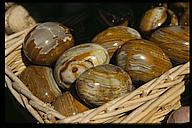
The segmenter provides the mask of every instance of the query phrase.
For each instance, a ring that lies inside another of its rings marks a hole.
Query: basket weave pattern
[[[22,57],[22,45],[24,38],[27,33],[31,28],[29,28],[24,30],[5,37],[5,87],[9,89],[18,102],[33,115],[36,119],[38,123],[160,123],[165,118],[168,113],[181,107],[180,98],[185,89],[185,83],[184,79],[185,75],[189,74],[189,69],[190,61],[185,64],[174,67],[160,76],[146,83],[138,88],[132,92],[120,97],[113,100],[97,108],[91,109],[84,112],[69,117],[65,117],[55,110],[51,104],[47,104],[42,101],[33,95],[31,92],[23,83],[17,76],[27,67]]]

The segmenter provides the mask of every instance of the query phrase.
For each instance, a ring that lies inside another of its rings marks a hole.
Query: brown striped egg
[[[154,78],[159,76],[172,67],[172,62],[171,64],[170,60],[163,51],[163,50],[154,43],[150,41],[142,39],[137,39],[139,40],[133,40],[129,41],[122,46],[121,49],[118,50],[116,58],[117,62],[117,65],[121,67],[128,72],[131,77],[133,82],[146,82]]]
[[[44,22],[46,23],[41,23],[39,24],[29,32],[25,38],[23,45],[23,50],[27,58],[31,61],[36,64],[43,65],[49,65],[55,62],[60,56],[64,51],[68,49],[74,45],[74,39],[70,32],[69,28],[66,27],[59,23],[55,22]]]
[[[85,111],[89,109],[89,108],[84,105],[81,103],[71,95],[71,93],[67,91],[68,92],[64,92],[63,94],[56,98],[56,99],[52,104],[54,107],[54,109],[61,113],[61,114],[65,116],[69,116],[76,115],[78,113],[84,112]]]
[[[109,54],[110,58],[111,58],[117,49],[123,44],[127,41],[129,40],[136,39],[140,39],[141,37],[139,33],[134,29],[129,27],[123,26],[113,26],[115,27],[110,27],[107,29],[96,35],[92,40],[93,43],[96,43],[101,45],[105,48],[106,48]]]
[[[66,89],[70,88],[71,84],[78,78],[81,73],[90,68],[98,65],[105,64],[109,63],[109,56],[107,50],[101,46],[97,44],[89,43],[84,43],[86,44],[81,44],[71,48],[64,52],[61,57],[57,60],[54,71],[54,75],[57,82],[62,88]]]
[[[167,21],[168,21],[169,18],[168,18],[170,15],[170,22],[169,26],[178,25],[178,21],[177,17],[173,11],[169,9],[168,10],[166,6],[162,6],[160,7],[156,7],[149,10],[145,12],[144,16],[142,17],[139,29],[143,32],[150,32],[151,30],[155,30],[157,28],[161,26]]]
[[[52,69],[48,67],[44,66],[40,66],[30,65],[23,71],[22,72],[19,76],[20,79],[28,88],[34,95],[43,101],[49,103],[53,102],[56,98],[57,96],[61,95],[61,92],[57,85],[56,81],[55,81],[53,76]]]
[[[121,68],[117,66],[110,64],[103,64],[105,65],[100,65],[89,69],[80,75],[81,76],[77,79],[76,84],[75,86],[77,91],[77,95],[87,104],[91,106],[93,105],[98,106],[99,106],[118,97],[119,97],[134,90],[130,76]]]
[[[152,35],[150,39],[152,41],[159,45],[166,54],[172,60],[177,63],[184,63],[188,61],[189,61],[189,44],[190,46],[189,37],[189,26],[170,26],[172,27],[167,27],[161,28],[155,31]]]

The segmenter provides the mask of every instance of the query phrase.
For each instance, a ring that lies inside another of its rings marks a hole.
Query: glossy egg
[[[178,21],[177,17],[173,11],[169,9],[166,9],[168,8],[163,6],[161,7],[156,7],[149,10],[145,12],[145,13],[141,20],[139,28],[141,32],[149,32],[156,29],[164,24],[164,23],[169,22],[170,22],[170,24],[166,24],[166,26],[169,26],[178,25]],[[170,16],[170,21],[168,21],[169,19]]]
[[[153,8],[145,12],[144,16],[142,18],[140,25],[140,29],[141,31],[146,32],[154,29],[160,26],[166,21],[167,17],[166,8],[164,7],[155,7],[157,8]]]
[[[160,47],[159,47],[154,43],[150,41],[142,39],[137,39],[139,40],[132,40],[127,42],[118,50],[116,58],[117,64],[117,65],[121,67],[128,72],[134,82],[146,82],[159,76],[172,67],[172,64],[167,56],[162,50]]]
[[[56,98],[57,96],[61,95],[61,92],[56,83],[54,79],[52,69],[48,67],[42,66],[38,66],[30,65],[24,70],[22,72],[19,76],[20,79],[28,88],[34,95],[43,101],[47,103],[49,103],[53,102]]]
[[[134,90],[135,89],[132,84],[131,78],[130,77],[124,70],[117,66],[110,64],[103,64],[105,65],[100,65],[89,69],[80,75],[81,76],[77,79],[76,84],[75,86],[77,91],[77,95],[87,104],[91,106],[99,106],[118,97],[130,92]]]
[[[107,50],[101,46],[97,44],[89,43],[84,43],[86,44],[81,44],[76,46],[69,49],[65,52],[62,55],[57,61],[55,66],[54,73],[55,79],[60,86],[64,89],[69,89],[71,85],[80,75],[82,73],[88,69],[95,66],[109,63],[109,56]]]
[[[74,45],[74,39],[71,33],[70,32],[69,28],[66,27],[59,23],[55,22],[44,22],[46,23],[41,23],[39,24],[29,32],[25,38],[23,45],[23,50],[27,58],[31,61],[36,64],[43,65],[49,65],[55,62],[60,56],[64,51],[68,49]]]
[[[172,112],[167,121],[167,123],[189,123],[190,121],[190,106],[184,106],[182,107],[177,110]]]
[[[154,42],[159,45],[166,54],[172,60],[177,63],[184,63],[188,61],[189,61],[189,44],[190,46],[189,37],[189,26],[170,26],[172,27],[167,27],[161,28],[154,32],[151,37],[150,40]]]
[[[61,96],[57,97],[55,101],[54,101],[52,105],[54,106],[54,109],[61,113],[61,114],[65,116],[69,116],[76,115],[78,113],[84,112],[85,111],[89,109],[89,108],[84,105],[81,103],[71,95],[71,93],[67,91],[68,92],[64,92]]]
[[[106,48],[109,54],[110,58],[111,58],[117,49],[128,40],[139,39],[141,38],[140,34],[134,29],[129,27],[121,26],[113,26],[115,27],[110,27],[107,29],[101,32],[95,36],[92,40],[93,43],[96,43],[101,45],[105,48]]]

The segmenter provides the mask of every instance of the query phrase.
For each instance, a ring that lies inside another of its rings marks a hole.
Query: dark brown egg
[[[152,31],[153,31],[159,28],[159,27],[166,26],[173,26],[178,25],[178,19],[175,13],[171,10],[167,8],[167,4],[163,4],[162,6],[158,7],[156,7],[152,8],[145,12],[145,13],[141,20],[140,24],[139,29],[142,33],[141,33],[143,37],[147,38],[147,40],[150,36]]]
[[[118,97],[130,92],[134,90],[130,76],[122,69],[119,67],[114,65],[108,64],[103,64],[105,65],[100,65],[89,69],[82,74],[80,76],[77,80],[75,85],[77,92],[78,96],[86,103],[91,106],[93,105],[97,106],[101,105]]]
[[[111,58],[117,49],[128,40],[139,39],[141,38],[140,34],[134,29],[129,27],[121,26],[113,26],[115,27],[110,27],[107,29],[98,34],[93,38],[92,42],[95,43],[99,44],[105,48],[106,48],[109,54],[110,58]]]
[[[30,65],[23,71],[22,72],[19,77],[20,79],[28,88],[34,95],[40,99],[45,102],[50,103],[55,100],[56,97],[62,94],[56,83],[53,77],[52,70],[51,68],[43,66],[36,66]]]
[[[154,78],[159,76],[172,67],[172,65],[169,58],[167,57],[160,47],[159,47],[154,43],[150,41],[142,39],[137,39],[139,40],[132,40],[127,42],[118,50],[116,58],[117,60],[117,65],[121,67],[128,72],[134,82],[146,82]]]
[[[55,22],[44,22],[46,23],[41,23],[34,28],[29,32],[25,38],[23,45],[23,49],[25,54],[29,60],[36,64],[43,65],[49,65],[55,62],[60,56],[63,52],[74,45],[74,39],[70,32],[69,28],[66,27],[59,23]]]
[[[69,116],[76,115],[78,113],[84,112],[85,111],[89,109],[89,108],[84,105],[81,103],[70,94],[70,92],[66,91],[68,92],[64,92],[61,96],[57,97],[55,101],[54,101],[52,105],[54,106],[54,109],[61,113],[61,114],[65,116]]]
[[[183,107],[182,107],[177,110],[172,112],[167,121],[167,123],[189,123],[190,121],[190,106],[185,106]]]
[[[167,27],[161,28],[154,32],[151,37],[150,40],[154,42],[159,45],[169,58],[175,62],[180,63],[184,63],[188,61],[189,61],[189,44],[190,46],[189,39],[189,26],[174,26],[170,27]]]
[[[165,22],[167,18],[167,15],[166,10],[168,10],[164,7],[157,7],[153,8],[145,12],[144,16],[142,18],[140,25],[140,30],[143,32],[147,32],[152,30],[155,29],[160,26]]]

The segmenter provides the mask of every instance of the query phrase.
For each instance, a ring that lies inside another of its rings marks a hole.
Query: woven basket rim
[[[29,89],[25,86],[13,72],[10,67],[6,62],[5,65],[5,78],[7,87],[20,104],[24,107],[36,118],[38,122],[43,123],[107,123],[107,121],[111,123],[126,123],[144,122],[148,122],[145,119],[146,113],[150,114],[156,112],[163,106],[159,107],[156,106],[161,105],[157,99],[151,98],[151,100],[147,100],[151,97],[163,97],[162,95],[167,92],[174,88],[178,92],[174,99],[176,98],[175,102],[176,106],[171,106],[173,107],[165,111],[159,111],[159,115],[162,115],[161,119],[160,119],[156,113],[156,117],[161,121],[165,116],[169,112],[174,109],[178,109],[181,106],[179,101],[180,95],[184,90],[184,83],[183,79],[185,75],[189,73],[189,62],[185,63],[187,64],[182,64],[175,67],[166,72],[162,75],[146,83],[132,92],[126,95],[109,102],[97,108],[91,109],[82,113],[80,113],[74,116],[65,117],[55,110],[48,104],[45,103],[33,95]],[[16,38],[20,38],[21,41],[15,40],[18,44],[5,49],[5,58],[8,58],[11,53],[21,51],[23,39],[28,30],[23,31],[12,35],[11,34],[12,38],[8,37],[6,39],[6,44],[10,43],[10,42]],[[130,111],[129,108],[123,107],[123,103],[126,107],[131,103],[130,108],[136,109],[126,117],[124,114],[125,112]],[[145,116],[139,116],[140,120],[134,116],[134,113],[139,113]],[[168,102],[164,103],[164,107],[165,105],[174,100],[173,99]],[[153,110],[149,110],[149,106],[153,106]],[[149,123],[153,123],[154,119],[150,119]],[[168,94],[174,94],[173,93],[166,93]],[[164,95],[165,102],[167,98],[166,99]],[[157,104],[155,107],[154,103]],[[149,95],[152,91],[153,93]],[[138,98],[139,94],[141,96]]]

